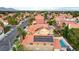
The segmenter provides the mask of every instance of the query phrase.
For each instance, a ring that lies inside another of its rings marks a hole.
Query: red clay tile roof
[[[33,34],[33,32],[34,34],[36,30],[43,27],[46,28],[48,28],[48,24],[45,24],[44,17],[39,14],[36,16],[35,17],[36,25],[31,25],[28,30],[29,32]]]
[[[44,16],[42,16],[39,14],[36,16],[35,17],[36,23],[41,24],[41,23],[45,23],[44,18]]]
[[[35,16],[36,21],[38,19],[43,19],[44,21],[44,17],[42,16],[40,15],[42,14],[39,14]]]
[[[1,14],[0,17],[1,18],[2,18]]]
[[[54,41],[54,48],[56,49],[60,49],[61,48],[60,44],[60,40],[56,39]]]
[[[28,30],[29,32],[33,34],[33,32],[34,34],[36,30],[43,27],[46,28],[48,28],[48,24],[38,24],[34,25],[31,25]]]
[[[78,23],[67,21],[64,22],[68,25],[70,24],[70,27],[73,28],[79,28],[79,23]]]
[[[48,29],[48,27],[49,29],[48,24],[43,23],[46,21],[44,21],[44,17],[40,15],[37,15],[36,17],[35,15],[36,25],[33,25],[29,26],[28,31],[33,34],[29,35],[28,34],[22,42],[23,45],[26,46],[26,44],[31,43],[45,43],[43,42],[33,42],[34,36],[49,36],[47,35],[34,35],[35,31],[38,29],[43,28],[43,27]],[[53,43],[52,41],[51,43]]]
[[[34,42],[32,41],[33,39],[33,35],[27,35],[23,41],[22,42],[23,45],[25,45],[29,43],[30,42]]]
[[[49,42],[34,42],[34,36],[51,36],[49,35],[27,35],[23,41],[22,40],[22,45],[25,46],[27,45],[25,44],[34,43],[41,43],[39,44],[43,43],[47,43]],[[49,43],[54,44],[53,43],[53,40],[52,42]]]
[[[65,21],[66,24],[76,24],[73,22],[69,21]]]

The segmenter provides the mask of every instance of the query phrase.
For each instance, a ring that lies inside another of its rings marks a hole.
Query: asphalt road
[[[0,51],[9,51],[11,48],[11,46],[12,48],[14,37],[15,39],[18,34],[17,33],[17,29],[16,28],[18,27],[14,27],[12,31],[11,29],[11,32],[8,33],[7,36],[6,36],[1,40],[0,41]],[[23,28],[27,26],[28,24],[28,20],[24,20],[19,26]]]

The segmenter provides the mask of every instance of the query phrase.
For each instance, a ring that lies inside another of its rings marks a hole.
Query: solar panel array
[[[53,42],[53,37],[51,36],[34,36],[34,42]]]

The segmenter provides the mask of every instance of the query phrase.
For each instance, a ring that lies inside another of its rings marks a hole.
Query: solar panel
[[[34,36],[34,42],[53,42],[53,37],[51,36]]]

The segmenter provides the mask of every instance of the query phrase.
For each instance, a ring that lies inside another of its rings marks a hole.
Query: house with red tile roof
[[[2,15],[0,15],[0,18],[2,18]]]
[[[59,14],[61,15],[55,17],[56,22],[58,26],[62,27],[63,22],[64,23],[70,27],[68,28],[79,28],[79,23],[77,23],[75,22],[76,18],[73,18],[73,16],[69,14],[67,15],[63,14]]]
[[[79,28],[79,23],[72,22],[70,21],[65,21],[65,24],[70,26],[68,27],[70,28]]]
[[[41,51],[39,50],[44,51],[51,51],[56,50],[60,51],[61,49],[60,40],[58,39],[54,39],[54,36],[50,34],[50,30],[49,32],[50,29],[48,24],[46,22],[45,24],[44,16],[43,16],[40,14],[39,14],[35,16],[35,21],[33,22],[37,24],[34,24],[30,25],[28,29],[28,33],[25,38],[24,40],[23,38],[22,45],[24,46],[24,50],[28,50],[37,51],[35,50]]]

